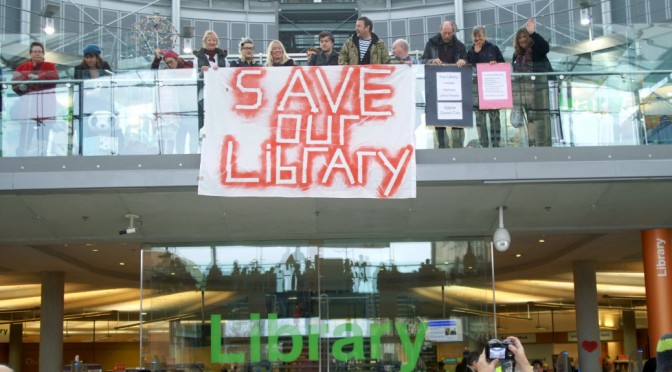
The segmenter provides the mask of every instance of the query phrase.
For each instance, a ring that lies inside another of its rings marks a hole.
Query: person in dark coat
[[[83,59],[80,65],[75,66],[74,73],[74,78],[83,80],[88,79],[94,79],[99,77],[112,75],[112,70],[109,64],[101,58],[101,48],[94,44],[88,44],[83,49]]]
[[[528,146],[551,146],[551,136],[548,76],[537,76],[534,81],[528,76],[522,76],[514,78],[514,90],[518,89],[519,102],[527,114]],[[523,73],[546,72],[553,72],[547,56],[550,50],[549,43],[540,35],[536,31],[536,24],[534,18],[530,18],[524,27],[519,29],[515,35],[513,44],[514,52],[512,59],[513,72]]]
[[[423,63],[430,65],[454,64],[458,67],[463,67],[466,63],[467,52],[465,46],[454,34],[459,31],[455,21],[444,21],[441,25],[439,33],[428,40],[426,43],[422,58]],[[458,127],[451,127],[451,148],[460,148],[464,146],[464,128]],[[438,145],[438,148],[446,148],[446,127],[435,127]]]
[[[308,65],[311,66],[338,65],[339,53],[333,50],[334,41],[334,37],[332,33],[328,31],[322,31],[319,35],[320,45],[321,51],[311,56],[308,61]]]
[[[247,38],[243,38],[239,44],[239,48],[240,58],[237,60],[231,61],[230,67],[261,67],[260,63],[254,60],[254,43],[251,39]]]
[[[472,32],[473,45],[467,53],[467,62],[475,67],[480,63],[504,63],[505,61],[499,48],[487,40],[487,35],[485,27],[481,26],[475,26]],[[481,147],[486,148],[492,145],[492,147],[499,147],[501,135],[500,110],[476,110],[476,120],[479,133]],[[486,117],[490,119],[490,137],[489,139]],[[476,107],[478,107],[478,92],[476,92],[474,102]]]
[[[215,70],[227,67],[227,59],[228,51],[219,47],[220,41],[217,33],[212,30],[209,30],[204,33],[202,41],[203,46],[200,50],[193,52],[197,60],[197,66],[200,72],[200,78],[197,83],[198,97],[198,130],[204,126],[204,118],[203,77],[203,73],[211,69]],[[191,130],[189,130],[190,143],[190,152],[195,153],[198,146],[198,134]],[[178,152],[181,153],[185,150],[181,139],[185,134],[183,130],[178,133]]]
[[[228,54],[227,50],[219,48],[220,41],[217,34],[213,30],[209,30],[204,33],[202,43],[203,41],[203,46],[200,50],[193,52],[197,59],[197,66],[200,71],[205,72],[211,68],[215,69],[222,68],[227,66],[226,58]]]

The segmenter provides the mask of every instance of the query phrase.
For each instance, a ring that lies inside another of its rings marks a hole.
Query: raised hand
[[[526,24],[526,28],[529,34],[533,34],[535,32],[536,24],[534,17],[530,17],[532,18],[529,18]]]

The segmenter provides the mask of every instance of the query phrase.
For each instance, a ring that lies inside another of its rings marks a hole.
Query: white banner
[[[416,163],[414,150],[415,110],[415,77],[412,69],[405,65],[244,68],[227,68],[205,72],[205,121],[198,194],[203,195],[232,196],[368,198],[413,198],[416,194]]]

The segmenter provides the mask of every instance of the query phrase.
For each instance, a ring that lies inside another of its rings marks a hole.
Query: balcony
[[[0,151],[2,157],[158,155],[199,153],[198,75],[196,70],[139,70],[121,71],[109,77],[82,81],[65,78],[58,80],[55,88],[20,97],[11,89],[16,82],[4,81],[2,92],[4,105]],[[672,123],[670,119],[672,88],[669,70],[630,70],[625,71],[595,72],[569,72],[555,73],[541,93],[549,95],[548,106],[526,113],[547,125],[548,142],[536,144],[534,140],[539,131],[533,124],[523,125],[512,121],[511,109],[499,110],[501,134],[500,147],[523,148],[535,145],[557,147],[614,146],[641,146],[659,144],[672,144]],[[434,128],[425,124],[424,105],[424,67],[415,65],[417,80],[416,104],[417,108],[416,133],[416,149],[437,149],[438,141]],[[472,125],[464,128],[464,141],[456,144],[448,130],[447,145],[452,147],[481,148],[493,145],[492,140],[486,141],[479,134],[479,124],[484,119],[492,132],[491,116],[474,114]],[[531,95],[524,90],[536,80],[548,78],[542,74],[513,74],[514,105],[526,105]],[[39,84],[44,82],[34,81],[25,84]],[[477,96],[477,84],[473,95]]]

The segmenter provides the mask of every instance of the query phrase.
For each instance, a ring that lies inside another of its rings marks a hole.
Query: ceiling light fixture
[[[55,31],[54,21],[53,16],[57,14],[60,10],[59,6],[52,4],[47,4],[43,9],[41,14],[44,19],[44,32],[49,35],[53,34]]]
[[[193,50],[192,45],[192,40],[195,29],[195,27],[191,26],[182,26],[182,35],[180,35],[181,38],[183,42],[183,53],[187,54],[191,54]]]
[[[590,12],[590,8],[588,7],[584,7],[580,9],[580,21],[581,25],[586,26],[590,24],[591,22]]]

